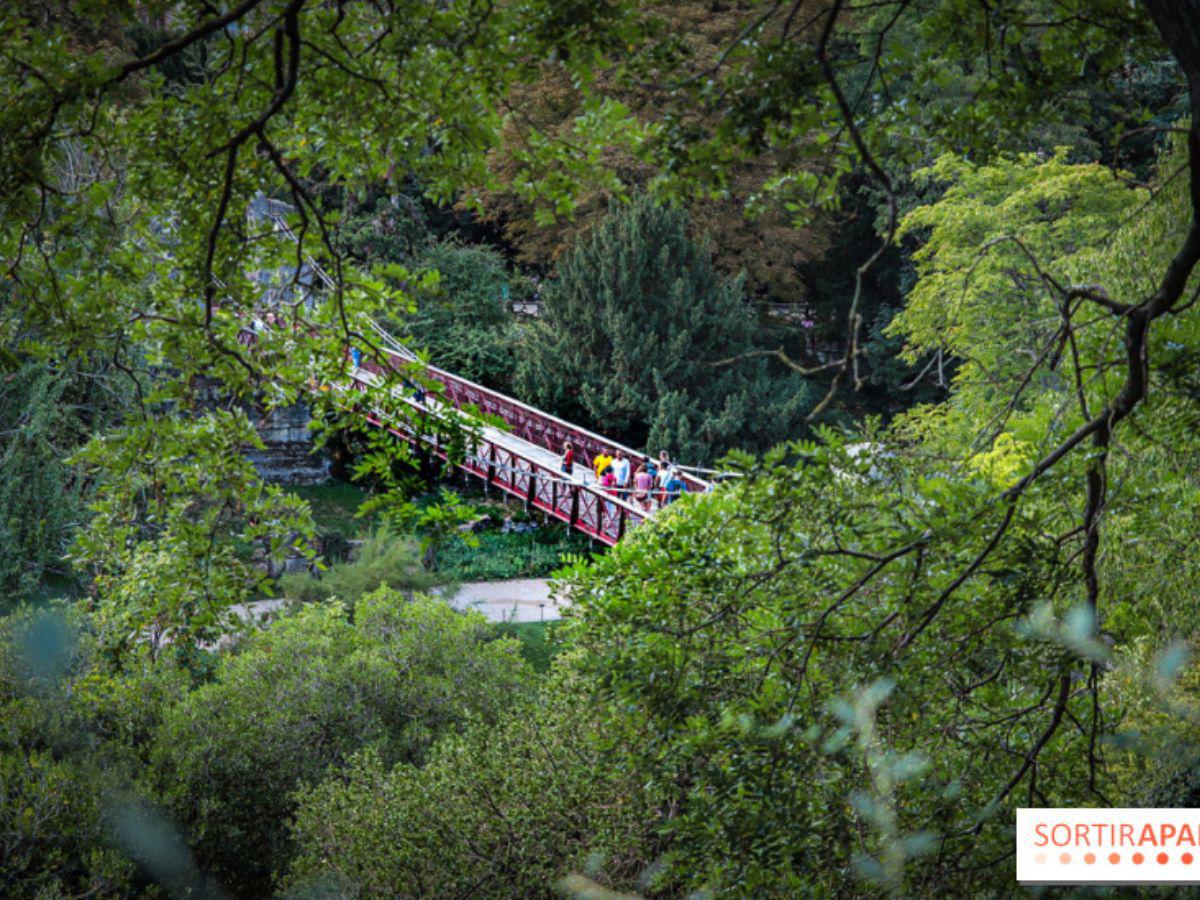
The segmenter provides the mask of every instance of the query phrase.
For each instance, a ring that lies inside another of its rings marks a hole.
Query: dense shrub
[[[287,598],[309,602],[335,597],[352,606],[363,595],[384,585],[406,592],[426,590],[446,580],[425,570],[421,563],[419,546],[410,538],[394,535],[384,530],[377,530],[368,536],[359,547],[352,560],[333,564],[320,577],[307,573],[289,573],[280,578],[280,587]]]
[[[618,887],[632,887],[645,875],[656,822],[651,789],[646,787],[640,774],[621,764],[622,745],[637,731],[590,701],[586,685],[560,670],[537,698],[516,703],[498,726],[481,723],[438,744],[425,768],[402,763],[392,768],[373,749],[357,756],[349,769],[302,793],[294,827],[298,853],[286,879],[290,888],[346,897],[558,897],[555,885],[567,874],[586,871],[596,880]]]
[[[0,747],[0,893],[9,898],[92,896],[128,896],[137,870],[113,839],[106,812],[120,781],[99,761],[75,755],[62,760],[49,750]],[[13,709],[3,708],[0,717],[13,715]]]
[[[397,590],[381,589],[360,599],[351,624],[341,603],[309,605],[250,638],[238,652],[221,660],[214,682],[198,689],[169,711],[152,750],[155,780],[200,861],[228,889],[244,896],[262,896],[269,888],[272,874],[286,864],[289,843],[285,823],[293,808],[292,794],[301,784],[315,783],[363,747],[370,746],[386,764],[422,762],[432,742],[470,720],[493,723],[504,707],[524,695],[530,674],[513,641],[498,640],[481,616],[459,614],[437,600],[408,601]]]
[[[75,700],[87,681],[88,653],[68,621],[54,613],[25,611],[0,620],[0,895],[7,897],[124,896],[131,892],[136,881],[135,867],[118,848],[111,825],[114,799],[126,791],[130,772],[121,759],[114,759],[90,729],[85,704]]]

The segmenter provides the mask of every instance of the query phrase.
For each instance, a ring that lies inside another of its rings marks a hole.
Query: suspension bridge
[[[635,471],[645,454],[421,360],[375,322],[379,352],[368,355],[347,348],[347,382],[333,387],[363,393],[367,421],[453,464],[473,478],[510,495],[598,541],[611,546],[662,508],[668,498],[658,483],[643,502],[630,485],[619,489],[602,487],[590,463],[600,454],[614,457],[622,451]],[[374,392],[390,389],[392,398],[408,405],[410,415],[395,416],[369,401]],[[447,446],[440,425],[466,423],[466,452]],[[712,484],[682,466],[675,470],[688,492],[706,492]],[[318,282],[330,289],[333,281],[310,256],[305,261]],[[573,446],[576,461],[569,472],[562,471],[562,454],[567,441]],[[298,240],[281,216],[267,213],[278,231],[294,241]],[[437,386],[432,392],[414,386],[411,376],[417,375]]]
[[[392,396],[412,407],[412,415],[395,420],[376,408],[369,408],[367,420],[457,466],[460,470],[605,544],[613,545],[664,505],[666,495],[657,484],[643,503],[636,499],[633,489],[607,490],[599,482],[589,462],[599,455],[615,456],[623,451],[635,469],[644,454],[503,394],[423,362],[379,328],[381,355],[349,365],[349,386],[370,396],[371,391],[385,388],[390,369],[401,376],[401,386],[392,386]],[[424,427],[421,422],[449,418],[452,409],[469,422],[465,453],[453,453],[440,437],[437,427]],[[439,387],[435,393],[412,387],[406,375],[413,367]],[[709,490],[710,483],[692,474],[676,470],[690,493]],[[569,473],[561,469],[562,450],[568,441],[574,448],[576,460]],[[490,423],[476,412],[503,423],[503,427]]]

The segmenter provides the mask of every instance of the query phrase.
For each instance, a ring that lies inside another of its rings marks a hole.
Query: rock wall
[[[303,403],[273,411],[258,422],[257,429],[266,446],[266,451],[249,451],[247,455],[263,478],[272,483],[299,485],[319,484],[327,481],[330,475],[330,461],[324,452],[315,452],[312,436],[307,427],[310,417],[309,409]]]

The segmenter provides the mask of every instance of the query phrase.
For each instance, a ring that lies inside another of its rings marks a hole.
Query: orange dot
[[[1143,854],[1139,852],[1135,852],[1132,857],[1133,863],[1139,865],[1143,863],[1144,859]]]
[[[1096,860],[1096,857],[1094,853],[1089,852],[1085,854],[1084,859],[1085,863],[1089,865],[1094,864]]]
[[[1112,864],[1119,864],[1121,858],[1119,853],[1114,852],[1109,854],[1108,861]]]
[[[1193,854],[1185,852],[1181,857],[1182,864],[1189,865],[1193,862]]]
[[[1060,861],[1062,864],[1066,864],[1070,863],[1071,859],[1070,854],[1066,853],[1062,853],[1060,856]]]
[[[1045,863],[1047,858],[1045,853],[1038,853],[1035,857],[1035,862],[1040,865]]]
[[[1168,854],[1164,852],[1160,852],[1156,857],[1157,861],[1160,865],[1168,863],[1169,858]]]

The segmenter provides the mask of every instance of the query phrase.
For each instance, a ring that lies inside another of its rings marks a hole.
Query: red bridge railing
[[[623,449],[636,468],[637,461],[646,458],[644,454],[493,390],[433,366],[423,364],[424,373],[444,387],[444,399],[459,410],[472,405],[484,413],[500,417],[514,435],[559,455],[567,441],[571,441],[581,464],[587,465],[602,452],[610,456]],[[708,482],[681,471],[680,477],[690,492],[705,492],[712,486]],[[398,358],[408,360],[401,353],[394,353]]]
[[[645,521],[651,513],[637,505],[605,491],[597,485],[566,478],[557,467],[522,451],[520,444],[510,441],[508,432],[484,429],[469,439],[467,454],[453,460],[458,467],[535,508],[608,545],[614,545],[631,529]],[[441,445],[435,428],[431,433],[420,433],[421,426],[413,423],[387,421],[376,411],[367,412],[367,420],[407,441],[421,444],[441,459],[451,461],[449,450]],[[379,374],[374,364],[365,361],[354,380],[355,387],[365,391],[369,385],[362,373]],[[435,411],[412,396],[403,396],[404,401],[425,414]]]

